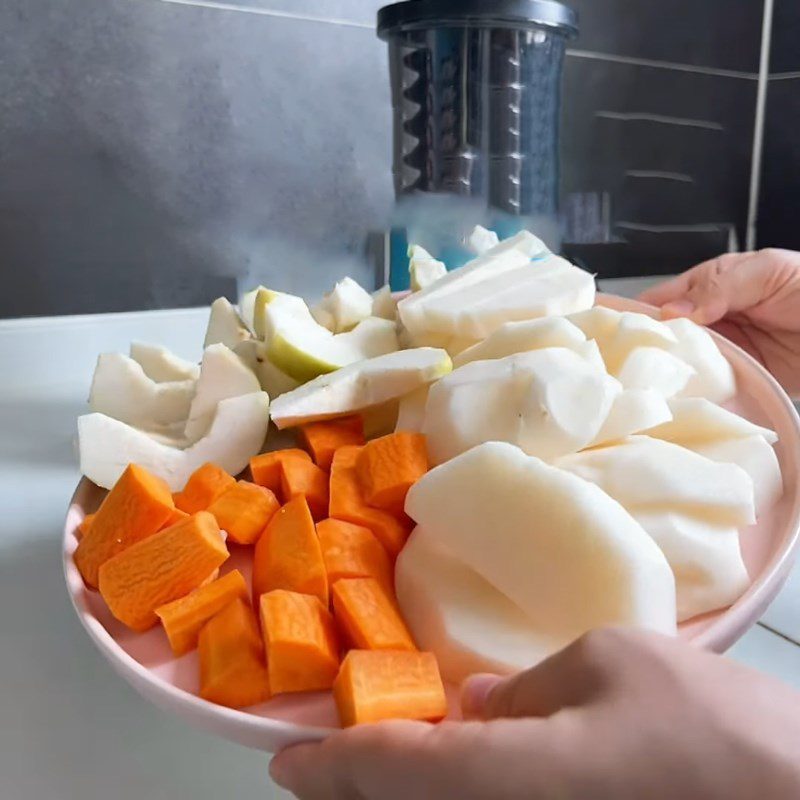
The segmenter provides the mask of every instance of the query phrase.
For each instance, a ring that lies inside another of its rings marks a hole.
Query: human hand
[[[701,264],[674,278],[643,293],[639,300],[660,307],[665,318],[687,317],[700,324],[710,326],[757,358],[766,367],[791,395],[800,396],[800,253],[786,250],[768,249],[763,251],[735,254],[727,254]]]
[[[271,768],[272,778],[304,800],[488,800],[642,800],[753,800],[786,800],[800,796],[800,696],[773,679],[670,638],[632,630],[610,629],[592,632],[535,668],[508,679],[476,675],[465,684],[461,701],[468,721],[429,724],[397,721],[350,728],[317,744],[296,745],[275,757]]]

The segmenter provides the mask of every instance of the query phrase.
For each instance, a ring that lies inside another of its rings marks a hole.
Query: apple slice
[[[526,453],[548,460],[582,449],[594,439],[608,415],[614,400],[621,390],[619,383],[579,353],[565,348],[548,348],[490,361],[476,361],[459,368],[432,386],[427,402],[422,432],[426,434],[431,463],[441,464],[479,444],[489,441],[509,442],[518,446]]]
[[[432,347],[396,352],[361,361],[344,367],[330,374],[322,375],[300,387],[277,398],[272,404],[271,417],[276,426],[281,429],[309,422],[358,412],[376,405],[400,398],[418,388],[436,380],[450,371],[452,362],[446,352]]]
[[[718,463],[678,445],[645,436],[633,436],[621,443],[566,456],[557,462],[559,466],[597,485],[631,512],[655,509],[666,509],[729,526],[745,526],[755,522],[753,482],[743,469],[731,463]]]
[[[388,283],[372,294],[372,316],[394,321],[397,319],[397,302]]]
[[[220,401],[210,428],[206,435],[185,449],[159,441],[142,431],[103,414],[93,413],[79,417],[78,422],[80,465],[82,474],[101,487],[109,489],[113,486],[130,463],[136,463],[165,480],[173,492],[182,490],[191,474],[204,463],[213,462],[230,474],[236,475],[246,467],[250,458],[260,452],[267,432],[269,420],[269,398],[261,391]]]
[[[183,421],[187,416],[195,389],[195,380],[158,382],[147,376],[142,366],[136,361],[120,353],[107,353],[99,355],[90,390],[89,403],[92,410],[129,424],[149,430],[162,429]]]
[[[396,424],[396,431],[421,432],[423,426],[427,401],[431,385],[424,385],[402,397],[399,403],[398,417]]]
[[[372,315],[373,299],[371,295],[350,277],[346,277],[335,284],[334,289],[323,297],[319,304],[310,310],[312,314],[318,323],[335,333],[341,333],[352,329],[360,322]]]
[[[556,650],[592,628],[612,624],[635,625],[669,633],[675,633],[675,593],[673,575],[661,551],[628,512],[597,487],[503,442],[487,442],[430,471],[409,490],[405,510],[418,524],[416,536],[472,570],[512,602],[530,622],[540,638]],[[404,615],[413,633],[427,624],[404,605],[407,592],[397,593]],[[494,624],[484,626],[485,653],[493,653]],[[398,587],[405,585],[407,567],[400,557],[397,568]],[[439,646],[428,642],[436,654]],[[482,598],[475,598],[476,610]]]
[[[651,389],[627,389],[616,397],[609,413],[600,430],[590,445],[592,447],[624,439],[630,435],[650,430],[655,426],[668,422],[672,417],[670,406],[660,393]]]
[[[269,394],[271,401],[287,392],[296,388],[301,384],[278,369],[268,358],[268,347],[265,342],[252,338],[239,344],[234,351],[255,374],[259,381],[262,390]]]
[[[715,403],[724,403],[736,395],[736,381],[733,369],[708,332],[702,327],[687,319],[674,319],[665,323],[675,334],[678,340],[677,344],[672,348],[672,352],[692,367],[695,373],[681,392],[682,397],[703,397]]]
[[[427,288],[447,274],[447,268],[444,263],[436,259],[427,251],[419,245],[411,245],[408,250],[409,262],[410,288],[414,292]]]
[[[205,349],[201,365],[200,376],[196,384],[196,390],[190,406],[184,430],[185,439],[189,442],[197,441],[207,432],[212,422],[219,402],[227,398],[259,392],[261,388],[258,378],[240,357],[223,344],[214,344]]]
[[[215,344],[222,344],[234,350],[238,344],[251,338],[250,331],[233,306],[225,297],[219,297],[212,304],[204,342],[204,349]]]
[[[575,349],[586,342],[586,338],[582,331],[563,317],[546,317],[537,319],[512,322],[506,322],[485,339],[457,355],[453,360],[454,368],[476,361],[504,358],[509,355],[552,347]]]
[[[179,357],[164,347],[140,342],[132,342],[129,349],[130,358],[139,363],[147,377],[158,383],[167,383],[179,381],[195,381],[199,376],[199,367],[196,363],[188,361]]]
[[[499,244],[499,240],[498,236],[495,232],[477,224],[467,239],[466,243],[470,250],[477,255],[481,255],[490,250]]]
[[[613,332],[601,346],[601,352],[610,372],[614,374],[622,365],[633,350],[640,347],[659,348],[667,350],[677,344],[677,338],[670,328],[663,323],[647,315],[633,312],[624,312],[619,315],[618,324]]]
[[[664,398],[668,399],[680,393],[694,374],[694,369],[675,355],[658,347],[641,346],[633,348],[617,370],[613,372],[625,389],[652,389],[660,393]]]
[[[679,622],[701,614],[729,606],[749,587],[750,580],[741,555],[738,530],[734,527],[714,524],[677,513],[666,511],[651,511],[634,514],[635,518],[661,549],[675,574],[676,588],[677,616]]]

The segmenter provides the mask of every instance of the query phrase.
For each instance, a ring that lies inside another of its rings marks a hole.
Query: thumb
[[[768,294],[773,274],[773,263],[761,253],[727,254],[699,265],[686,274],[684,282],[685,289],[682,296],[671,300],[662,307],[663,318],[686,317],[701,325],[714,324],[729,314],[745,311],[759,304]]]

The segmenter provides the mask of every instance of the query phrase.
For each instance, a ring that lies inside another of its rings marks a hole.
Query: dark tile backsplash
[[[800,71],[800,2],[796,0],[774,0],[774,18],[770,64],[770,70],[773,74]]]
[[[156,0],[5,0],[0,5],[0,265],[0,317],[195,305],[259,279],[314,296],[345,271],[369,283],[372,275],[361,256],[367,231],[383,228],[392,206],[390,105],[385,46],[372,30],[379,0],[238,0],[231,4],[261,13],[216,9],[214,0],[197,0],[198,6]],[[566,244],[587,265],[605,275],[676,271],[745,237],[763,8],[761,0],[638,0],[572,0],[581,15],[582,34],[565,61],[562,121],[562,194],[564,208],[581,208],[580,193],[608,215],[607,224]],[[761,223],[773,244],[787,235],[775,221],[790,218],[785,199],[792,196],[792,131],[797,129],[799,81],[775,81],[770,86]],[[796,0],[777,0],[776,16],[786,31],[776,31],[774,69],[798,71],[796,37],[788,34],[798,6]]]

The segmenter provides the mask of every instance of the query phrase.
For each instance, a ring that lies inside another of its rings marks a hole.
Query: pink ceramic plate
[[[105,493],[84,478],[78,486],[67,513],[63,546],[64,567],[68,591],[79,618],[92,640],[118,673],[151,702],[184,718],[187,722],[244,745],[273,752],[295,742],[320,739],[339,724],[330,692],[280,697],[245,711],[232,710],[206,702],[198,697],[198,666],[195,652],[175,660],[160,626],[144,634],[133,634],[111,616],[98,594],[86,589],[71,557],[78,543],[74,532],[85,515],[96,509]],[[741,391],[730,407],[755,422],[775,430],[780,438],[777,450],[786,488],[781,502],[755,526],[742,532],[743,556],[753,581],[749,590],[729,609],[708,614],[680,625],[680,636],[699,646],[719,652],[725,651],[760,617],[780,589],[790,569],[800,529],[800,421],[789,398],[761,366],[740,349],[715,334],[723,353],[734,366]],[[616,309],[648,311],[646,306],[606,295],[600,302]],[[237,568],[249,573],[246,554],[234,549],[225,570]]]

